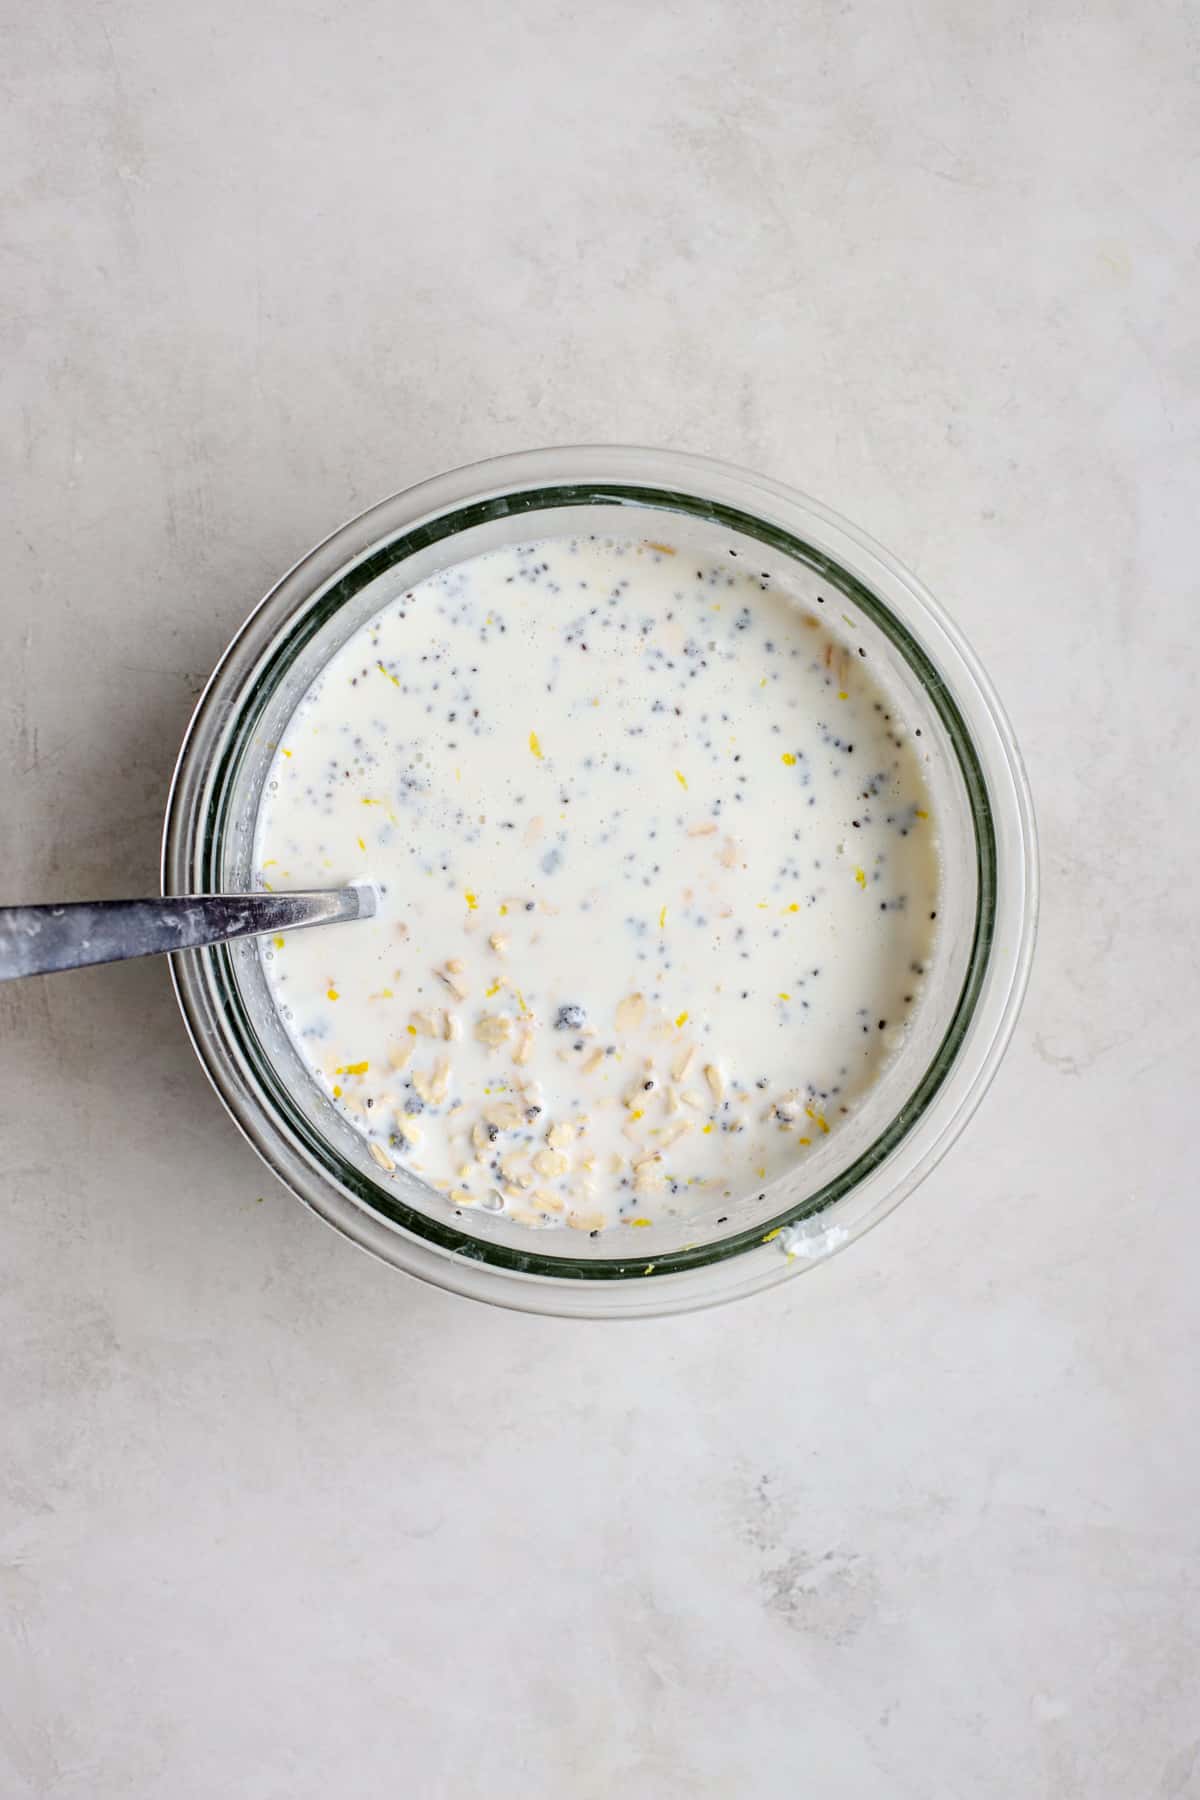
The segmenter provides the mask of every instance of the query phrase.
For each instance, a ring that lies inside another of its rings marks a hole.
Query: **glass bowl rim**
[[[209,886],[219,865],[228,777],[276,680],[307,637],[386,566],[487,519],[573,504],[636,504],[722,523],[809,567],[869,615],[894,643],[936,708],[958,759],[969,799],[979,878],[974,938],[958,1002],[937,1048],[900,1110],[848,1167],[786,1213],[702,1246],[657,1255],[583,1259],[495,1245],[409,1207],[344,1159],[304,1121],[261,1050],[241,1000],[228,947],[182,953],[170,959],[177,996],[199,1060],[237,1125],[278,1177],[333,1226],[388,1262],[453,1290],[529,1310],[625,1317],[710,1304],[799,1273],[856,1238],[898,1204],[943,1154],[981,1098],[1011,1033],[1028,976],[1036,924],[1037,858],[1031,799],[1012,731],[985,675],[955,627],[914,577],[871,539],[826,508],[780,484],[704,457],[626,446],[585,446],[521,452],[457,469],[395,494],[338,527],[276,583],[232,638],[198,702],[178,757],[163,830],[163,893]],[[963,1061],[987,991],[1005,974],[995,966],[998,910],[1017,902],[1016,956],[971,1081],[917,1167],[877,1198],[863,1217],[843,1223],[839,1209],[914,1137]],[[784,1256],[774,1241],[786,1227],[826,1215],[839,1228],[802,1256]],[[1009,855],[1021,861],[1017,884],[998,861],[997,814]],[[928,644],[930,636],[958,663],[956,688]],[[976,742],[981,721],[992,729],[990,769]],[[963,714],[975,711],[975,734]]]

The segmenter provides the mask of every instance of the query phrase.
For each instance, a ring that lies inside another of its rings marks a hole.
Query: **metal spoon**
[[[373,916],[377,895],[370,883],[338,890],[301,892],[215,895],[0,908],[0,981],[213,944],[230,939]]]

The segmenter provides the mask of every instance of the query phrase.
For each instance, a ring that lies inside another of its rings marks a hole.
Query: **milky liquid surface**
[[[374,920],[289,934],[263,947],[271,994],[312,1076],[368,1141],[382,1178],[403,1164],[437,1190],[432,1207],[502,1209],[529,1227],[598,1230],[674,1217],[708,1219],[793,1166],[840,1126],[902,1041],[936,932],[938,866],[920,736],[907,728],[855,643],[735,559],[718,562],[666,545],[565,537],[491,552],[423,582],[365,625],[332,659],[296,710],[275,756],[256,828],[256,879],[278,891],[373,879],[382,898]]]

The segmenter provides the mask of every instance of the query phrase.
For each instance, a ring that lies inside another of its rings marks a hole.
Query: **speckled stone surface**
[[[981,1114],[934,1178],[872,1237],[835,1262],[743,1307],[645,1326],[578,1326],[493,1312],[404,1281],[331,1235],[267,1178],[205,1086],[156,963],[18,985],[0,995],[3,1271],[0,1281],[0,1792],[13,1800],[642,1797],[646,1800],[1188,1800],[1200,1794],[1197,1258],[1196,585],[1200,44],[1186,8],[1117,0],[1023,8],[684,5],[222,4],[4,4],[4,521],[0,648],[2,899],[95,898],[151,888],[168,774],[193,700],[228,635],[278,572],[351,511],[438,468],[539,441],[640,440],[718,454],[797,484],[862,523],[918,571],[963,625],[995,678],[1026,750],[1042,825],[1045,886],[1041,951],[1018,1037]]]

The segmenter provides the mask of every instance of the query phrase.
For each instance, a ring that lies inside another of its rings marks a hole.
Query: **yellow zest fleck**
[[[664,543],[652,540],[646,540],[646,546],[651,549],[661,554],[672,556],[676,554],[675,548]]]
[[[629,1220],[630,1226],[642,1228],[652,1226],[652,1221],[648,1218],[640,1217]]]
[[[365,806],[374,806],[384,804],[381,800],[375,798],[365,797],[361,797],[361,803]]]
[[[758,910],[767,910],[769,903],[765,902],[756,903],[756,905]]]
[[[532,730],[529,735],[529,748],[536,759],[543,759],[543,754],[537,732]]]
[[[285,748],[281,748],[281,753],[284,757],[291,758],[294,753],[290,750]]]
[[[778,995],[778,999],[782,1001],[790,1001],[791,995],[788,993],[781,991]]]
[[[285,939],[281,936],[275,936],[272,941],[276,949],[281,950],[285,945]]]
[[[340,1075],[348,1075],[357,1076],[367,1073],[370,1065],[366,1060],[358,1063],[338,1067],[335,1072]]]
[[[839,700],[844,701],[848,699],[848,693],[844,691],[838,691],[837,697]]]
[[[856,882],[860,888],[865,889],[867,882],[867,878],[864,870],[860,867],[856,867],[854,873]]]
[[[667,913],[667,908],[665,904],[660,910],[659,921],[659,926],[660,930],[665,928]]]
[[[790,903],[786,910],[790,913],[797,913],[799,910],[799,903]]]
[[[418,1035],[416,1026],[410,1023],[406,1028],[409,1035],[415,1037]]]
[[[339,992],[331,985],[327,991],[327,998],[331,1001],[337,1001],[340,997]]]
[[[686,790],[688,786],[688,782],[682,772],[677,769],[674,772],[676,779],[682,787]]]
[[[342,1094],[342,1088],[336,1084],[332,1088],[332,1094],[335,1099],[340,1098]]]
[[[263,869],[269,868],[273,866],[277,866],[277,859],[269,859],[262,864]]]
[[[811,1146],[812,1141],[809,1137],[801,1136],[796,1140],[800,1145],[807,1146]]]
[[[677,1028],[682,1028],[687,1022],[689,1017],[689,1013],[685,1011],[676,1017],[675,1024]]]
[[[923,820],[927,820],[929,816],[928,812],[926,810],[919,808],[915,808],[915,816]]]
[[[789,752],[784,752],[781,757],[782,762],[788,766],[794,766],[796,762],[796,758],[794,754]]]
[[[386,987],[377,993],[369,996],[369,1000],[373,1001],[381,999],[389,999],[394,997],[393,990]]]
[[[366,849],[365,841],[360,835],[356,840],[361,851],[365,853]]]
[[[401,685],[397,677],[389,672],[381,661],[377,661],[376,667],[394,685],[398,687]]]
[[[805,1106],[806,1115],[816,1123],[823,1134],[828,1134],[830,1129],[823,1115],[819,1112],[810,1106]]]
[[[780,1235],[781,1228],[776,1228],[762,1236],[761,1242],[766,1243],[771,1242]]]
[[[492,997],[499,992],[504,984],[501,980],[497,980],[485,990],[485,997]]]
[[[764,677],[760,679],[760,687],[765,687],[767,684],[767,679],[764,675]]]
[[[465,899],[469,910],[473,911],[477,909],[478,902],[477,895],[470,891],[465,891]]]
[[[521,990],[517,989],[515,991],[521,1015],[529,1015],[529,1009]]]
[[[501,904],[499,910],[500,916],[506,916],[509,910],[507,904]]]
[[[265,890],[272,893],[275,891],[272,884],[268,881],[264,879],[262,884]]]
[[[756,1173],[759,1179],[765,1179],[767,1174],[765,1167],[761,1167],[756,1170]]]
[[[635,1121],[641,1119],[644,1115],[644,1109],[632,1109],[630,1113],[630,1118]]]
[[[653,1272],[656,1265],[652,1262],[647,1264],[643,1270],[643,1275],[648,1275]]]
[[[709,1121],[702,1127],[702,1135],[710,1134],[714,1128],[713,1122]]]

